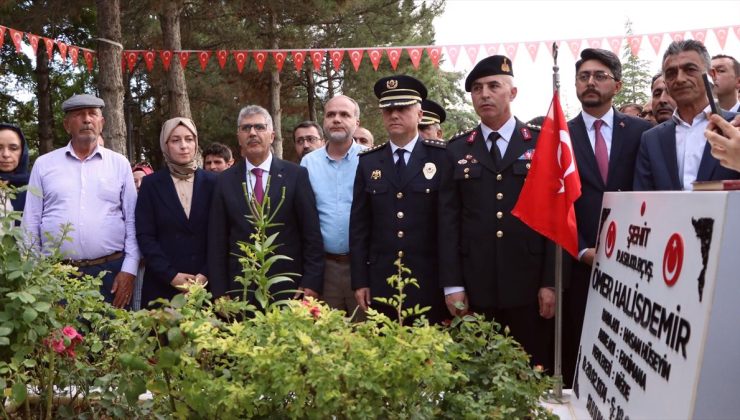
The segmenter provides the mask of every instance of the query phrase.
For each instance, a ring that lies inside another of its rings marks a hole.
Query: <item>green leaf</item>
[[[157,365],[162,368],[165,369],[175,366],[179,361],[179,355],[172,350],[166,347],[161,349],[157,353],[157,358],[158,362]]]
[[[8,280],[14,280],[20,277],[24,274],[23,271],[13,271],[7,276]]]
[[[98,353],[102,350],[103,346],[101,342],[96,342],[91,345],[90,350],[94,353]]]
[[[48,302],[37,301],[33,306],[34,309],[39,312],[44,313],[48,312],[52,305]]]
[[[10,342],[8,337],[0,337],[0,346],[6,346],[10,345]]]
[[[170,328],[167,332],[167,337],[171,345],[178,346],[182,344],[183,340],[183,335],[179,327],[172,327],[174,328]]]
[[[12,387],[11,392],[12,397],[16,404],[19,404],[26,400],[27,395],[27,391],[25,383],[16,382]]]
[[[36,319],[38,315],[38,312],[32,308],[31,309],[30,307],[25,309],[22,315],[23,320],[28,323],[29,323]]]
[[[12,331],[12,328],[8,327],[0,327],[0,337],[8,336]]]
[[[176,296],[171,299],[171,306],[176,309],[179,309],[185,306],[186,302],[186,298],[184,294],[177,294]]]

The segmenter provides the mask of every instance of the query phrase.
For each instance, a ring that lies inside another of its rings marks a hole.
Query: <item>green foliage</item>
[[[613,101],[616,108],[618,109],[622,106],[629,103],[635,103],[641,106],[645,104],[650,97],[648,93],[650,90],[650,83],[652,75],[649,69],[649,64],[647,60],[643,60],[632,54],[629,42],[624,47],[622,58],[622,88],[615,96]],[[631,21],[628,20],[625,25],[627,35],[632,35]]]

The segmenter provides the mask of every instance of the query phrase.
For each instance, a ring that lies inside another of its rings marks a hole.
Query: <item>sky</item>
[[[552,98],[552,86],[553,62],[546,44],[550,45],[555,40],[561,41],[596,38],[603,38],[601,48],[610,49],[605,38],[625,35],[625,22],[631,20],[633,34],[671,33],[685,31],[684,38],[691,38],[691,30],[730,26],[724,49],[721,48],[712,30],[707,31],[705,43],[711,55],[722,53],[740,59],[740,41],[732,30],[733,25],[740,25],[740,1],[543,1],[525,1],[447,0],[444,13],[435,20],[436,45],[481,45],[477,58],[478,62],[487,55],[484,44],[518,43],[518,49],[512,63],[518,94],[512,105],[513,113],[524,121],[536,116],[546,114]],[[560,42],[558,61],[561,84],[561,100],[565,113],[573,118],[581,109],[574,88],[575,60],[567,42]],[[649,71],[656,74],[660,69],[660,58],[671,41],[665,36],[657,55],[647,37],[643,37],[638,57],[649,61]],[[465,51],[461,51],[454,68],[448,57],[441,66],[445,70],[463,71],[465,75],[474,67]],[[524,43],[541,41],[534,63]],[[497,53],[505,54],[503,44]],[[589,47],[585,41],[580,49]]]

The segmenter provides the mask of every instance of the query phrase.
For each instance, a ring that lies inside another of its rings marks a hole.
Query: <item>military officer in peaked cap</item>
[[[422,138],[427,139],[443,140],[443,133],[440,125],[446,120],[446,113],[443,107],[436,102],[428,99],[424,99],[421,104],[423,113],[421,121],[419,125],[419,131]]]
[[[494,55],[480,61],[466,78],[465,89],[471,93],[473,105],[482,122],[475,129],[450,140],[446,148],[447,162],[443,165],[439,200],[440,224],[440,282],[444,289],[448,310],[458,314],[470,310],[509,327],[512,335],[532,357],[532,363],[551,368],[551,341],[555,299],[553,284],[554,245],[511,214],[529,170],[538,135],[536,129],[521,122],[512,115],[510,105],[517,95],[511,62],[506,56]]]
[[[371,307],[397,320],[395,309],[374,301],[375,297],[390,297],[396,293],[387,282],[387,278],[397,272],[394,262],[398,257],[412,271],[411,276],[417,279],[420,288],[409,286],[403,291],[406,295],[404,308],[418,305],[432,308],[426,315],[430,322],[439,322],[447,317],[442,290],[439,285],[437,266],[437,200],[440,180],[439,165],[445,158],[445,142],[423,139],[418,132],[418,125],[422,117],[421,103],[428,93],[423,83],[413,77],[400,75],[380,79],[374,87],[389,141],[361,153],[355,180],[350,225],[351,282],[359,305],[364,308]]]

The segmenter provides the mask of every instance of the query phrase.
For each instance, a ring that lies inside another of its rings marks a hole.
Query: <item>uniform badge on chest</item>
[[[424,176],[427,180],[431,180],[434,176],[435,175],[437,170],[436,165],[432,162],[427,162],[424,166],[423,168],[423,172]]]
[[[377,180],[381,179],[382,174],[380,169],[375,169],[377,170],[373,170],[371,174],[371,179],[373,180]]]

